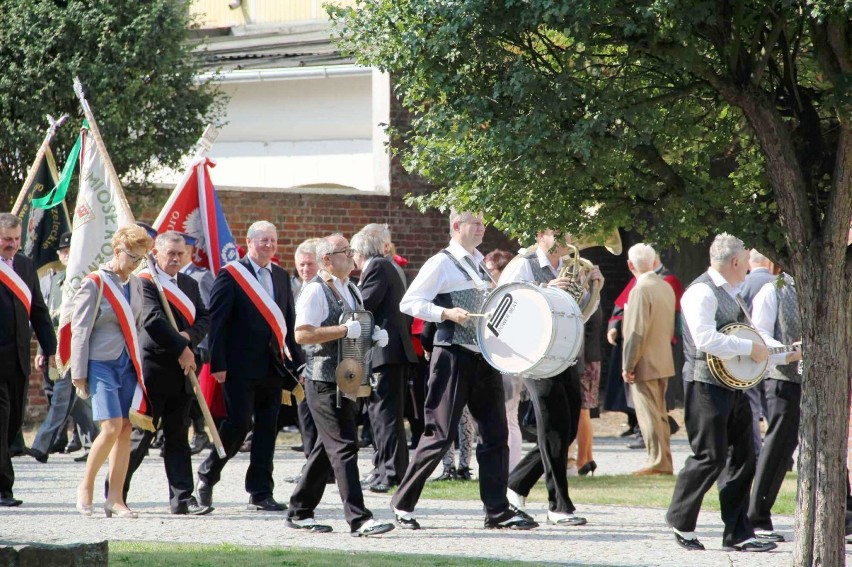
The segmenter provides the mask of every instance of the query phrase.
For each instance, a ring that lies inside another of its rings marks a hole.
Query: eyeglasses
[[[350,247],[348,247],[342,250],[336,250],[331,252],[331,255],[336,254],[344,254],[348,257],[352,257],[354,250]]]
[[[125,249],[120,249],[120,251],[124,253],[133,263],[133,264],[137,264],[141,262],[144,257],[145,256],[141,255],[134,254]]]

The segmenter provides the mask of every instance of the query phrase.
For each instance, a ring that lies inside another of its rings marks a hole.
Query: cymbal
[[[363,375],[363,368],[361,363],[352,358],[345,358],[339,363],[335,372],[335,377],[338,388],[345,394],[354,395],[357,393],[362,381]]]

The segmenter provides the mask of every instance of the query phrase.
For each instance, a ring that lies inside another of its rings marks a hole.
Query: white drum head
[[[750,382],[759,378],[763,375],[766,370],[768,365],[767,361],[760,363],[756,362],[748,355],[739,355],[724,361],[724,364],[729,373],[739,380],[746,382]],[[745,326],[738,326],[728,334],[753,342],[764,343],[762,337],[752,328]]]
[[[490,295],[484,306],[483,312],[490,314],[479,325],[478,333],[482,352],[492,366],[506,374],[521,374],[526,372],[538,363],[550,348],[554,333],[552,310],[547,298],[533,285],[519,283],[501,286]]]

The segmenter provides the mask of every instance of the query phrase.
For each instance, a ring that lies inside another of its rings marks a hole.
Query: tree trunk
[[[850,295],[843,262],[837,262],[837,254],[827,246],[820,250],[811,250],[797,270],[797,289],[804,330],[804,371],[798,467],[798,501],[795,519],[795,534],[794,564],[798,567],[837,567],[845,564],[844,526],[846,493],[846,461],[849,417],[849,346]]]

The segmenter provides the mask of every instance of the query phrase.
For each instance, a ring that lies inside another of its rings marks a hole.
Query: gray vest
[[[485,289],[477,289],[470,275],[460,263],[447,249],[441,250],[451,260],[473,287],[466,289],[436,295],[434,303],[442,308],[449,309],[460,307],[472,313],[481,313],[483,305],[490,291]],[[475,322],[471,318],[466,325],[460,325],[448,320],[438,323],[434,343],[439,346],[456,345],[477,345],[476,330]]]
[[[711,289],[717,300],[718,305],[715,315],[716,329],[718,330],[729,324],[744,321],[745,315],[737,302],[720,287],[716,286],[707,271],[689,285],[706,284]],[[691,377],[684,373],[684,380],[702,382],[730,389],[724,385],[711,374],[707,361],[707,354],[695,347],[688,327],[684,324],[684,334],[690,335],[684,342],[684,351],[686,359],[685,369],[691,365],[692,369]]]
[[[335,376],[338,360],[339,340],[333,340],[324,343],[304,346],[306,357],[306,363],[304,373],[306,379],[322,382],[336,383]],[[339,300],[327,282],[317,275],[310,282],[320,282],[327,301],[329,314],[321,323],[321,327],[338,325],[342,314],[353,311],[343,300]],[[350,280],[347,284],[355,300],[358,309],[364,309],[361,300],[355,285]],[[303,284],[302,290],[307,285]]]
[[[794,281],[791,276],[784,274],[784,285],[775,289],[777,301],[777,314],[774,332],[774,338],[787,345],[802,339],[802,326]],[[802,384],[802,377],[798,371],[799,362],[779,365],[772,370],[768,377],[773,379],[787,381]]]

